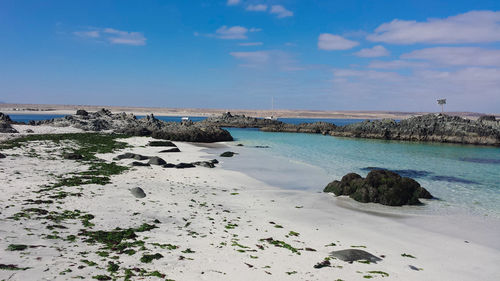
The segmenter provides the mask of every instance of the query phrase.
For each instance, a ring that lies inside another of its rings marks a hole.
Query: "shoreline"
[[[156,116],[179,116],[202,117],[208,117],[217,116],[228,111],[234,114],[263,118],[269,116],[274,116],[278,118],[322,119],[382,119],[386,118],[400,120],[415,116],[425,115],[433,112],[414,112],[367,110],[362,111],[352,110],[288,110],[284,109],[272,110],[240,109],[178,108],[146,107],[114,106],[104,105],[100,106],[88,105],[54,105],[32,104],[12,104],[6,103],[0,105],[0,112],[11,114],[41,115],[45,114],[52,115],[70,115],[75,113],[77,109],[83,109],[89,111],[97,111],[103,108],[109,109],[114,113],[132,113],[135,115],[144,115],[153,114]],[[474,120],[483,114],[494,115],[500,119],[500,113],[453,112],[447,112],[448,115],[459,116]]]
[[[0,263],[33,267],[25,271],[0,271],[0,277],[13,280],[64,279],[78,274],[90,276],[99,272],[105,273],[108,261],[118,262],[120,268],[142,266],[148,271],[157,270],[176,280],[274,280],[278,279],[309,280],[341,279],[346,280],[364,280],[364,275],[386,280],[495,280],[500,271],[496,265],[500,262],[500,246],[495,234],[500,233],[500,221],[488,219],[465,220],[452,216],[411,215],[402,217],[384,216],[354,210],[338,205],[343,202],[354,203],[349,199],[337,198],[328,194],[301,190],[287,190],[267,184],[240,171],[229,170],[224,166],[243,159],[228,159],[216,157],[221,163],[216,168],[166,169],[157,166],[136,168],[112,177],[112,183],[103,186],[91,184],[83,187],[64,187],[67,192],[82,192],[82,197],[70,197],[58,206],[65,208],[76,208],[94,215],[95,230],[137,225],[144,221],[159,220],[158,229],[145,233],[146,253],[160,253],[164,257],[149,264],[140,263],[134,259],[139,254],[120,256],[115,260],[93,254],[99,247],[81,242],[73,244],[59,240],[47,240],[36,236],[46,228],[35,221],[20,224],[4,218],[16,212],[22,205],[5,207],[32,197],[34,187],[51,180],[46,171],[68,172],[81,170],[83,166],[70,160],[50,160],[28,157],[32,147],[43,157],[43,150],[52,151],[51,146],[43,147],[38,145],[6,152],[8,159],[0,159],[0,169],[8,176],[0,181],[0,190],[5,196],[0,202],[2,209],[0,251]],[[157,155],[169,162],[188,162],[214,158],[221,148],[200,146],[190,143],[174,142],[182,152],[171,154],[157,154],[158,148],[145,146],[151,138],[133,137],[122,140],[132,146],[116,152],[96,155],[108,162],[121,153],[128,151],[145,155]],[[333,259],[331,267],[318,269],[312,268],[335,250],[360,248],[382,258],[379,263],[349,263]],[[6,251],[7,245],[12,243],[41,245],[45,247],[27,250],[25,255]],[[81,264],[78,252],[89,252],[86,259],[97,263],[97,270],[90,267],[78,269],[70,264]],[[275,247],[261,240],[271,237],[301,250],[296,254],[285,248]],[[138,185],[146,191],[147,198],[135,199],[127,189]],[[178,245],[178,250],[167,250],[156,247],[153,243]],[[26,236],[25,227],[29,227],[33,236]],[[132,160],[119,160],[119,164],[126,165]],[[386,277],[372,272],[382,272],[390,276]],[[61,275],[69,267],[72,271]],[[76,226],[66,225],[72,229]],[[66,231],[61,229],[59,235]]]

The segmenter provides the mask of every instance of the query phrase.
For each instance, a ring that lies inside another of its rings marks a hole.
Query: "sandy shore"
[[[221,163],[215,168],[166,169],[159,166],[137,167],[113,177],[111,184],[101,185],[92,184],[64,188],[65,192],[81,194],[77,196],[69,196],[55,204],[41,205],[52,211],[77,210],[94,216],[92,230],[110,230],[120,227],[124,229],[154,222],[157,228],[136,233],[144,248],[132,254],[100,255],[103,245],[82,242],[78,236],[72,243],[69,239],[48,239],[50,234],[62,237],[78,233],[82,226],[78,220],[60,222],[63,227],[50,231],[46,221],[23,218],[15,220],[9,218],[34,205],[24,205],[28,199],[42,199],[40,194],[34,192],[42,185],[53,183],[59,175],[86,170],[88,166],[72,160],[61,160],[61,146],[70,146],[74,144],[34,143],[26,147],[2,150],[8,157],[0,160],[0,210],[0,264],[15,264],[29,269],[16,271],[0,270],[0,280],[68,280],[74,278],[90,279],[94,276],[108,274],[112,263],[120,268],[113,276],[124,276],[122,268],[134,268],[164,274],[163,279],[189,280],[364,280],[369,277],[387,280],[499,280],[500,247],[497,237],[500,229],[498,221],[475,220],[465,221],[459,218],[439,216],[390,215],[360,211],[361,206],[346,198],[336,198],[328,194],[296,190],[286,190],[271,186],[240,172],[226,169],[224,160],[213,153],[222,147],[209,148],[176,141],[181,153],[159,153],[159,148],[145,145],[152,139],[145,137],[135,137],[123,140],[131,146],[115,153],[97,155],[109,163],[118,154],[128,152],[161,157],[170,163],[189,162],[218,158]],[[329,257],[330,252],[345,249],[363,249],[382,259],[379,263],[346,262],[331,258],[330,266],[317,269],[313,267]],[[142,199],[135,198],[128,189],[140,186],[148,195]],[[7,251],[9,244],[26,244],[34,247],[18,251]],[[141,262],[140,257],[146,254],[159,254],[163,256],[149,263]],[[281,241],[291,247],[276,247],[269,241]],[[118,160],[121,165],[128,165],[132,160]],[[151,276],[140,278],[147,280],[160,280]],[[228,142],[228,150],[233,150],[235,144]]]
[[[264,117],[273,116],[281,118],[320,118],[343,119],[380,119],[384,118],[401,119],[427,114],[432,112],[414,112],[392,111],[358,111],[352,110],[348,111],[328,110],[289,110],[285,109],[269,110],[237,109],[179,108],[151,107],[112,106],[106,105],[99,106],[91,105],[54,105],[32,104],[0,104],[0,112],[8,114],[38,114],[67,115],[74,114],[77,109],[84,109],[88,111],[97,111],[104,107],[115,113],[119,113],[124,112],[136,115],[142,115],[153,114],[157,116],[180,116],[203,117],[216,116],[229,111],[234,114],[242,114],[254,117]],[[476,119],[485,113],[465,112],[447,112],[447,114],[459,116],[471,119]],[[499,118],[500,113],[487,113],[495,115]]]

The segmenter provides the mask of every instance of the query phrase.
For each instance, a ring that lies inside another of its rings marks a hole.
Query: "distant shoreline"
[[[279,118],[328,119],[381,119],[385,118],[396,119],[405,119],[414,116],[424,115],[431,112],[411,112],[389,111],[332,111],[310,110],[256,110],[234,109],[211,109],[189,108],[173,108],[151,107],[110,106],[78,105],[56,105],[34,104],[11,104],[5,103],[0,105],[0,112],[7,114],[15,114],[40,115],[44,114],[65,115],[74,114],[77,109],[84,109],[88,111],[96,111],[102,108],[110,109],[114,113],[122,112],[131,113],[135,115],[142,115],[153,114],[157,116],[181,116],[204,117],[216,116],[228,111],[234,114],[242,114],[253,117],[261,117],[274,116]],[[479,116],[487,114],[500,117],[500,113],[495,113],[455,112],[445,112],[448,114],[476,120]]]

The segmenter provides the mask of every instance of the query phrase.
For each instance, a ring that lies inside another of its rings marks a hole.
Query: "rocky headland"
[[[153,115],[148,115],[144,118],[138,119],[135,115],[123,113],[114,114],[104,108],[96,112],[88,112],[84,110],[78,110],[76,114],[54,119],[39,121],[31,121],[29,125],[46,125],[58,127],[72,127],[88,131],[92,131],[96,132],[105,131],[136,136],[150,136],[160,139],[166,139],[174,141],[205,142],[232,141],[233,139],[228,131],[220,128],[219,126],[198,122],[187,121],[179,123],[175,122],[166,122],[158,119]]]
[[[202,122],[225,127],[236,127],[245,128],[249,127],[258,128],[263,131],[273,132],[313,133],[333,136],[392,140],[417,141],[468,144],[500,146],[500,121],[493,116],[483,116],[476,120],[471,120],[456,116],[451,116],[444,114],[429,114],[405,119],[398,122],[392,119],[370,120],[343,126],[337,126],[333,124],[325,122],[321,122],[296,124],[288,124],[275,120],[260,119],[247,117],[243,115],[233,115],[227,113],[222,116],[207,119]]]

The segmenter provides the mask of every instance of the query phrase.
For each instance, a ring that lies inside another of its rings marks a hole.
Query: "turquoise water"
[[[401,174],[414,178],[434,195],[440,199],[436,207],[446,207],[447,211],[453,212],[457,210],[480,215],[489,215],[500,216],[500,148],[457,145],[449,144],[407,142],[343,138],[311,134],[275,133],[269,133],[246,129],[228,129],[235,139],[246,146],[269,146],[269,148],[260,150],[293,162],[300,162],[322,169],[328,177],[328,181],[339,179],[346,173],[355,172],[365,177],[371,167],[383,168],[397,171]],[[313,190],[320,190],[325,186],[305,186]],[[311,181],[314,185],[318,183]]]
[[[265,180],[276,174],[281,179],[276,179],[272,183],[284,188],[298,188],[319,191],[330,181],[341,178],[346,173],[355,172],[365,176],[373,167],[394,170],[403,175],[414,178],[440,200],[428,204],[440,212],[455,212],[460,211],[480,215],[492,215],[500,218],[500,148],[431,143],[406,142],[343,138],[310,134],[276,133],[261,132],[255,129],[242,129],[230,128],[229,130],[238,143],[245,144],[244,149],[250,149],[248,154],[265,156],[270,155],[276,158],[272,161],[259,163],[259,171],[252,176]],[[25,122],[60,117],[55,115],[10,115],[13,120]],[[329,119],[321,119],[325,121],[341,125],[362,121],[361,120]],[[286,118],[281,120],[288,123],[315,122],[319,120]],[[166,121],[180,121],[180,116],[175,117],[157,117]],[[269,148],[255,148],[251,150],[253,146],[269,146]],[[196,122],[205,118],[190,118]],[[235,166],[238,158],[225,161],[234,161]],[[264,178],[267,170],[268,177]]]

